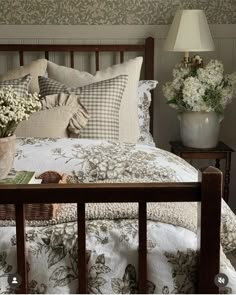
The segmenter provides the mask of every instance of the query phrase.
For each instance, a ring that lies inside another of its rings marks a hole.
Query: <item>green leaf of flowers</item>
[[[175,98],[173,99],[169,100],[168,99],[167,104],[177,104],[177,100]]]

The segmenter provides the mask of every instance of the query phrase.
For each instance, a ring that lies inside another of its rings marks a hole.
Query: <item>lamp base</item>
[[[203,59],[198,55],[196,55],[191,58],[190,59],[189,55],[185,55],[184,58],[184,62],[183,60],[184,67],[191,67],[198,68],[203,67]]]

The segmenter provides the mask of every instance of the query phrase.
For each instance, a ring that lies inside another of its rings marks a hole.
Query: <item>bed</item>
[[[0,187],[0,204],[15,204],[16,212],[16,220],[1,220],[0,236],[0,276],[16,271],[22,276],[22,283],[19,289],[20,293],[194,293],[218,293],[219,289],[214,281],[216,275],[220,272],[226,273],[229,278],[229,283],[221,292],[236,292],[236,272],[224,254],[235,249],[236,234],[235,232],[236,220],[235,216],[224,202],[221,207],[222,183],[222,173],[214,167],[205,168],[199,180],[199,172],[183,160],[172,154],[154,147],[132,142],[127,143],[125,135],[123,143],[117,140],[94,139],[93,133],[88,140],[86,134],[83,139],[77,138],[56,138],[18,137],[17,142],[17,151],[14,166],[15,170],[27,169],[41,173],[51,169],[67,175],[70,184],[23,185],[17,186],[5,185]],[[69,52],[71,68],[74,68],[74,52],[79,51],[95,52],[95,68],[99,71],[99,53],[103,51],[119,51],[120,62],[124,64],[124,52],[129,51],[141,52],[145,54],[145,80],[153,80],[154,50],[154,39],[148,38],[142,45],[0,45],[0,51],[19,51],[20,65],[24,65],[24,51],[44,51],[47,60],[50,56],[50,51],[64,51]],[[25,221],[24,204],[39,203],[63,203],[63,208],[53,221]],[[6,281],[0,284],[0,293],[12,292]],[[153,99],[150,108],[150,129],[153,133]],[[41,77],[41,85],[45,82],[46,77]],[[81,88],[78,94],[82,97]]]

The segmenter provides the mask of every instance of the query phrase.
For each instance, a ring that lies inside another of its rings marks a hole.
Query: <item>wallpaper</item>
[[[0,24],[13,25],[103,25],[148,25],[167,24],[171,23],[175,12],[178,8],[191,9],[204,9],[206,13],[209,23],[214,24],[236,24],[236,0],[145,0],[6,0],[0,0]]]

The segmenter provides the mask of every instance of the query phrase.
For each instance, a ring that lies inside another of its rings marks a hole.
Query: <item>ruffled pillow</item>
[[[81,129],[85,127],[87,123],[89,118],[89,114],[85,108],[81,103],[78,95],[74,94],[58,93],[60,94],[55,94],[46,96],[42,98],[42,110],[49,109],[56,107],[69,106],[70,106],[75,109],[76,109],[76,111],[70,119],[67,129],[70,133],[78,135],[80,133]]]

